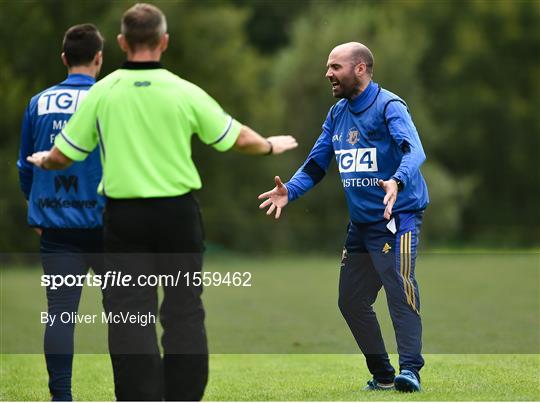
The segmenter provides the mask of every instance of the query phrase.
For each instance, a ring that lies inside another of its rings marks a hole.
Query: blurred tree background
[[[424,247],[528,247],[540,245],[540,6],[538,1],[334,1],[252,1],[248,0],[194,1],[154,1],[167,15],[171,42],[163,60],[168,69],[206,89],[231,115],[265,135],[291,134],[297,137],[301,146],[293,152],[279,157],[255,158],[231,152],[220,154],[194,140],[194,155],[205,185],[198,195],[204,215],[207,242],[213,249],[249,252],[286,252],[339,251],[344,240],[347,212],[335,164],[331,165],[327,178],[301,200],[289,205],[278,223],[258,211],[256,195],[272,187],[274,174],[287,180],[302,163],[318,135],[329,107],[335,102],[324,74],[327,57],[333,46],[345,41],[359,41],[370,47],[375,56],[374,80],[404,98],[408,103],[429,158],[423,168],[431,198],[424,225]],[[103,76],[116,69],[124,59],[115,41],[122,12],[134,2],[100,0],[78,1],[56,0],[24,1],[0,0],[0,84],[2,117],[0,127],[1,192],[0,197],[0,252],[35,252],[38,240],[25,224],[26,204],[19,189],[16,165],[21,118],[30,96],[64,79],[65,71],[59,58],[62,35],[69,26],[83,22],[95,22],[106,38]]]

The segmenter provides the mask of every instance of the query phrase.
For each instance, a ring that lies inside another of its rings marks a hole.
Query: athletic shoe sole
[[[394,381],[394,386],[397,391],[409,393],[416,392],[420,391],[420,387],[416,384],[410,379],[406,377],[397,376]]]

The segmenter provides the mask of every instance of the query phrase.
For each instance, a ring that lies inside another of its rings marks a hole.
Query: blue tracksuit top
[[[386,192],[377,184],[379,179],[387,180],[394,177],[402,182],[405,187],[398,194],[397,200],[393,208],[393,214],[425,210],[429,202],[427,187],[419,168],[426,158],[420,139],[405,102],[394,94],[382,88],[376,83],[370,82],[366,89],[353,100],[342,99],[331,107],[322,128],[322,132],[304,163],[286,185],[289,201],[295,200],[317,184],[324,176],[333,157],[335,156],[348,205],[350,218],[355,223],[370,223],[384,220],[383,214],[385,207],[382,202]]]
[[[55,86],[51,87],[36,95],[30,101],[23,116],[21,143],[17,164],[21,189],[28,201],[28,222],[30,226],[45,228],[94,228],[102,226],[102,215],[104,204],[104,198],[97,195],[97,189],[102,173],[99,150],[94,150],[84,162],[74,162],[68,169],[59,171],[48,171],[36,167],[26,161],[26,157],[37,151],[49,150],[53,146],[55,137],[62,129],[80,104],[95,81],[93,77],[80,74],[69,74],[66,80]]]

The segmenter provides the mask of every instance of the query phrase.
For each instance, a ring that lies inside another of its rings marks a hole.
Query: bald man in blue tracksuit
[[[372,80],[373,57],[368,48],[361,44],[354,42],[337,46],[329,55],[326,77],[331,81],[333,95],[341,100],[331,107],[323,126],[323,130],[303,165],[285,185],[276,176],[276,188],[259,196],[264,201],[260,207],[269,207],[267,214],[275,213],[278,219],[285,204],[300,197],[318,183],[324,176],[332,159],[336,159],[349,210],[350,220],[341,266],[339,285],[339,307],[358,345],[366,358],[367,365],[374,378],[366,385],[366,390],[389,390],[394,388],[400,391],[411,392],[420,390],[420,370],[424,364],[421,352],[421,335],[422,331],[418,285],[415,278],[415,261],[423,212],[429,203],[427,187],[419,168],[425,159],[423,148],[405,102],[398,96],[382,88]],[[398,346],[400,373],[397,377],[387,354],[378,322],[372,306],[382,286],[385,290]]]

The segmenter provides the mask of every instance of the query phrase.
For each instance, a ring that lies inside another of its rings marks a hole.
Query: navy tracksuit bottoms
[[[56,320],[52,326],[48,324],[45,326],[44,343],[44,348],[47,368],[49,376],[49,388],[53,401],[72,401],[71,387],[72,367],[74,345],[74,324],[70,322],[64,323],[60,320],[60,315],[68,313],[76,313],[78,309],[82,287],[77,285],[71,286],[64,285],[54,289],[48,287],[46,291],[49,315],[56,315]],[[102,228],[92,229],[59,229],[43,228],[40,243],[41,257],[44,274],[49,275],[85,275],[91,267],[95,273],[101,273],[103,269],[103,258],[101,254],[103,249],[103,241]]]
[[[419,372],[424,363],[421,353],[421,339],[422,329],[418,285],[415,278],[415,264],[420,227],[422,222],[422,212],[394,214],[395,228],[388,228],[388,221],[366,224],[350,223],[342,260],[339,284],[339,307],[358,345],[365,356],[367,365],[374,378],[381,383],[392,383],[396,372],[390,363],[376,315],[372,307],[380,289],[384,287],[397,342],[400,370],[411,370],[419,377]]]

